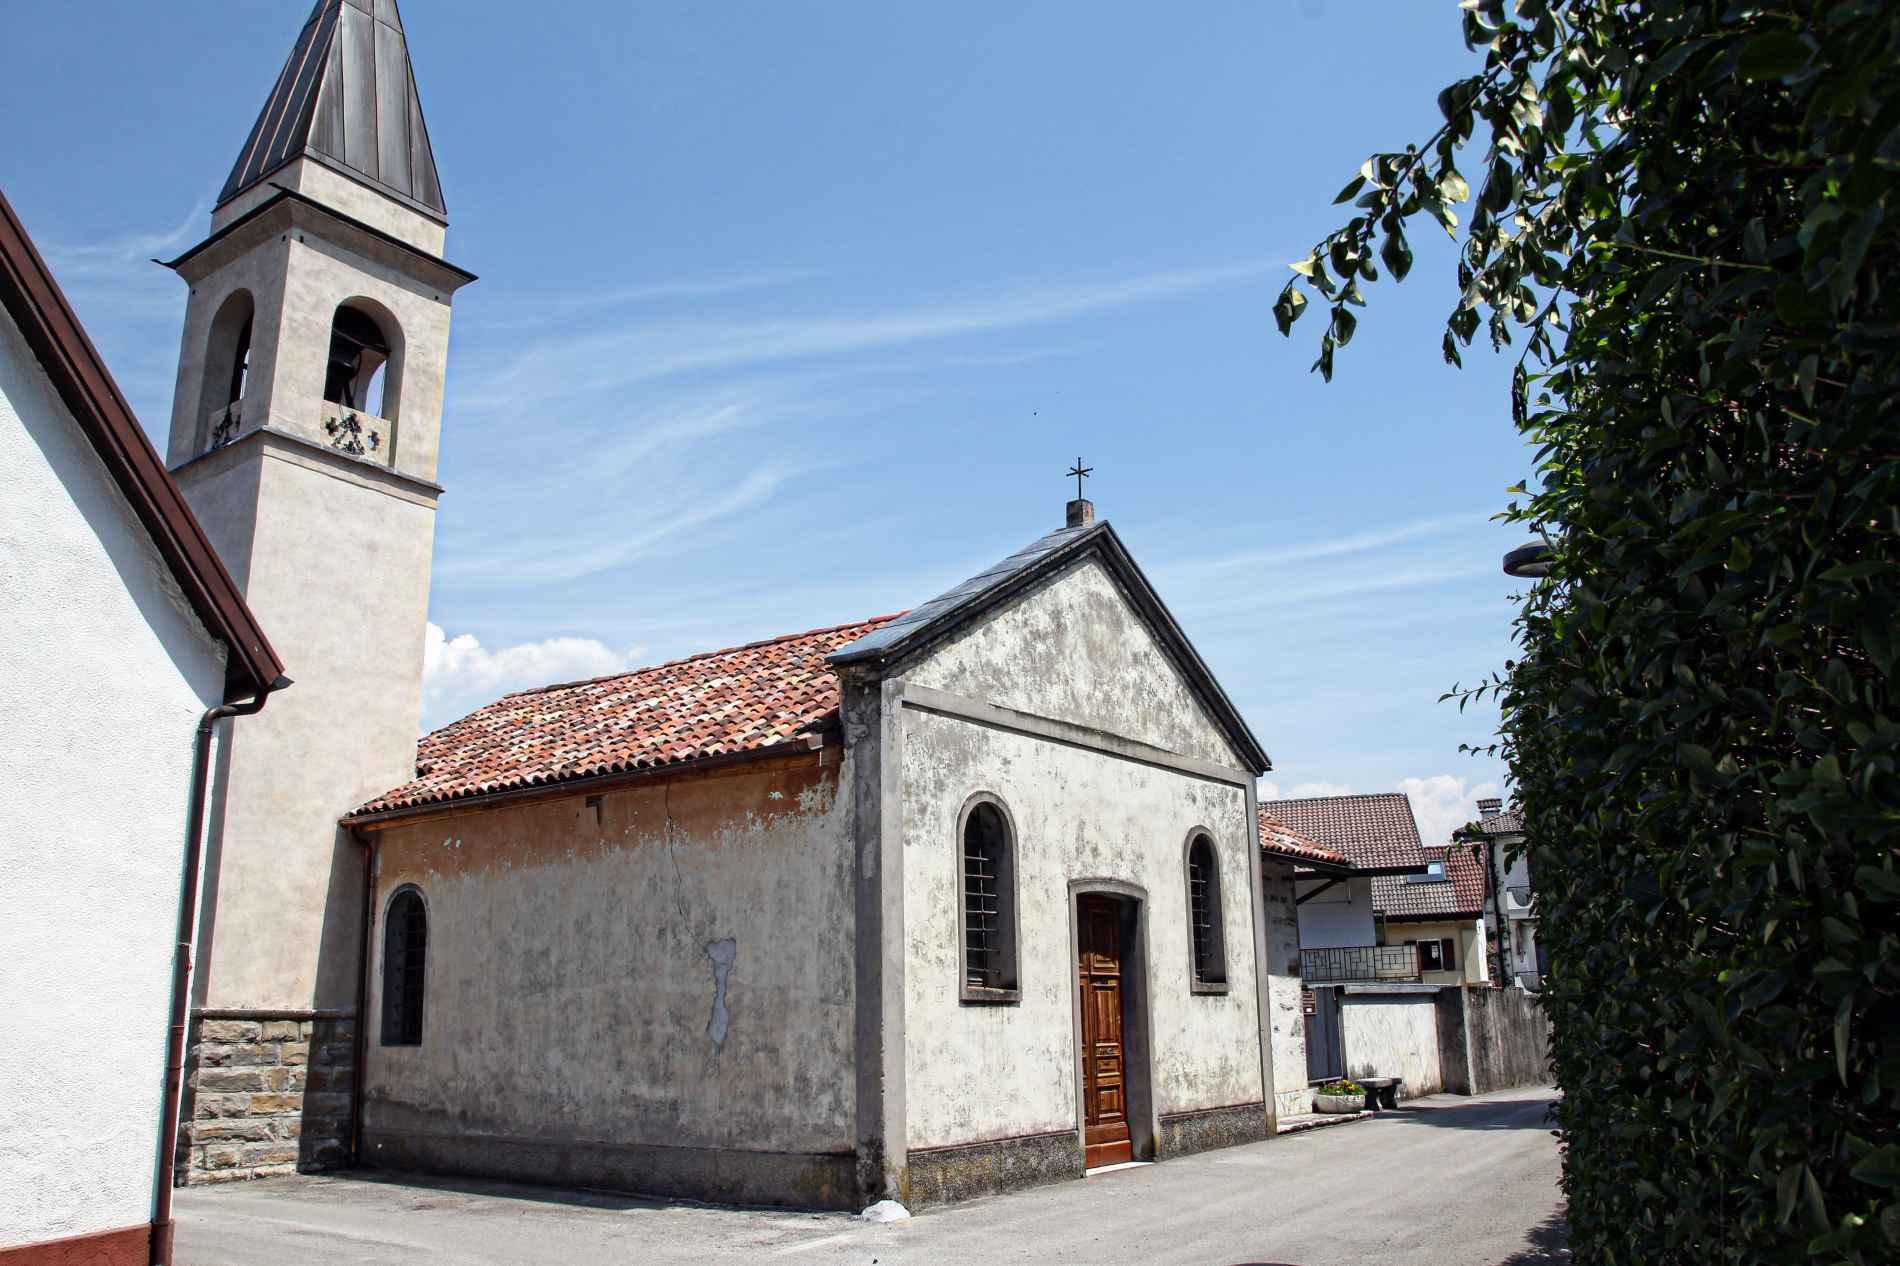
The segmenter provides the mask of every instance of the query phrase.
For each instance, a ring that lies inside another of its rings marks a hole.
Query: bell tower
[[[443,259],[447,213],[396,0],[317,0],[222,190],[207,239],[168,265],[190,286],[167,463],[296,680],[258,717],[219,736],[223,813],[208,835],[181,1175],[189,1180],[324,1166],[346,1160],[366,877],[363,851],[338,825],[339,816],[415,773],[451,300],[474,276]]]

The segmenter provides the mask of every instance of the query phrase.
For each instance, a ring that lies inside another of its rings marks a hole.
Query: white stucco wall
[[[1490,950],[1484,919],[1445,922],[1389,921],[1384,930],[1385,944],[1400,945],[1407,942],[1449,938],[1456,942],[1458,959],[1453,970],[1422,972],[1422,979],[1427,983],[1448,985],[1490,983]]]
[[[365,1129],[376,1133],[634,1147],[837,1155],[854,1146],[854,925],[847,766],[835,748],[794,767],[764,773],[751,767],[603,793],[594,807],[581,797],[470,814],[381,832],[368,1022]],[[384,1047],[380,1040],[384,916],[394,892],[411,883],[421,892],[429,917],[423,1041],[418,1047]],[[729,969],[721,983],[713,950],[729,939]]]
[[[171,573],[6,314],[0,311],[0,732],[0,894],[0,993],[6,1008],[0,1068],[0,1248],[139,1225],[150,1220],[163,1083],[169,995],[194,730],[200,714],[222,696],[224,654],[184,601]]]
[[[355,1008],[362,865],[360,851],[337,827],[338,817],[414,776],[434,517],[432,500],[385,474],[261,435],[188,466],[180,480],[218,550],[249,562],[237,579],[297,684],[234,733],[226,759],[224,813],[212,825],[205,903],[206,961],[199,988],[200,1005],[223,1008]]]
[[[1441,1092],[1443,1087],[1434,990],[1404,993],[1370,991],[1369,987],[1348,986],[1342,993],[1342,1041],[1347,1077],[1402,1077],[1401,1096],[1408,1098]]]
[[[949,641],[903,674],[905,680],[1045,717],[1063,719],[1229,767],[1242,764],[1225,737],[1100,562],[1089,557]]]
[[[909,1147],[925,1148],[1078,1128],[1073,937],[1069,880],[1107,878],[1138,885],[1146,891],[1147,969],[1153,1050],[1152,1085],[1158,1115],[1262,1101],[1248,866],[1251,859],[1244,790],[953,718],[913,710],[906,715],[904,755],[906,1078]],[[994,793],[1008,806],[1017,830],[1020,1004],[967,1005],[960,1002],[958,816],[970,794]],[[1220,861],[1228,991],[1218,995],[1191,993],[1184,850],[1190,829],[1208,828]],[[1125,962],[1139,950],[1123,946]]]
[[[1299,906],[1299,928],[1302,947],[1309,949],[1376,945],[1375,921],[1370,878],[1359,878],[1335,885],[1312,897]],[[1302,896],[1320,889],[1324,881],[1303,881],[1298,885]]]
[[[1269,858],[1262,865],[1262,892],[1266,923],[1269,983],[1269,1026],[1277,1111],[1281,1118],[1309,1112],[1312,1100],[1307,1071],[1301,977],[1297,973],[1301,943],[1301,931],[1295,903],[1294,864]]]

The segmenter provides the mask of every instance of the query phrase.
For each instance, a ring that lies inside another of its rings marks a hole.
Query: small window
[[[417,1046],[421,1045],[427,944],[427,915],[419,892],[412,887],[399,891],[390,903],[386,916],[382,1008],[382,1045],[387,1046]]]
[[[1221,891],[1217,861],[1211,840],[1205,834],[1194,837],[1187,855],[1187,880],[1192,982],[1196,991],[1224,992],[1226,981]]]
[[[1456,938],[1437,938],[1429,940],[1408,943],[1416,944],[1419,960],[1420,971],[1457,971]]]
[[[1015,871],[1010,826],[1000,806],[990,800],[979,800],[966,813],[960,841],[963,981],[962,997],[966,1001],[1014,1001],[1017,997]]]
[[[1445,868],[1445,864],[1442,860],[1428,861],[1425,873],[1404,876],[1405,882],[1410,883],[1422,883],[1447,882],[1448,878]]]

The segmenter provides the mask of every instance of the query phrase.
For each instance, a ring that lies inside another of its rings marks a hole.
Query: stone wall
[[[1438,1000],[1439,1026],[1447,1089],[1461,1094],[1482,1094],[1518,1086],[1547,1084],[1550,1079],[1550,1031],[1548,1018],[1533,996],[1520,989],[1443,989]]]
[[[342,1167],[350,1160],[351,1074],[354,1057],[355,1021],[352,1015],[329,1012],[261,1012],[195,1011],[190,1034],[176,1182],[181,1186]]]

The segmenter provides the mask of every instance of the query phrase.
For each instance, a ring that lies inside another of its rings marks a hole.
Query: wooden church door
[[[1079,950],[1078,956],[1082,1025],[1082,1059],[1086,1164],[1090,1168],[1132,1160],[1132,1145],[1127,1121],[1122,996],[1121,905],[1113,898],[1086,895],[1078,898]]]

